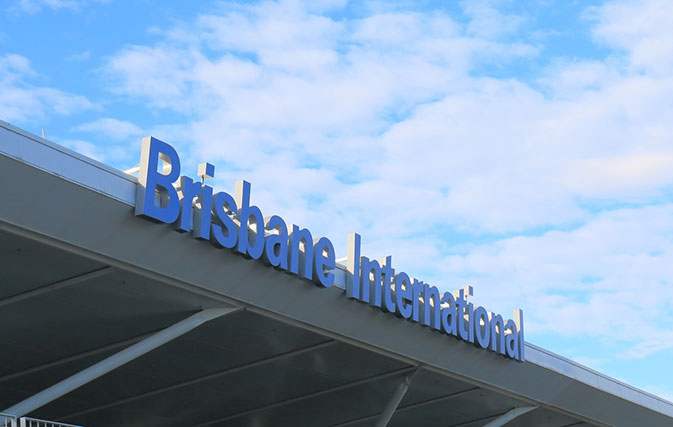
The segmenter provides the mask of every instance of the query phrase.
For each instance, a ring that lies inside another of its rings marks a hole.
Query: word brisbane
[[[227,248],[247,258],[258,260],[277,269],[312,281],[321,288],[334,285],[336,262],[334,247],[326,236],[314,240],[309,230],[293,225],[289,228],[285,221],[278,215],[264,217],[259,207],[250,204],[250,183],[238,180],[233,196],[225,192],[216,192],[203,181],[214,176],[214,166],[205,162],[199,165],[199,181],[180,175],[180,159],[174,147],[153,137],[143,138],[135,211],[136,215],[161,223],[171,224],[177,232],[191,232],[194,238],[210,242],[218,248]],[[374,306],[403,318],[519,361],[525,361],[523,315],[522,310],[515,310],[513,319],[508,319],[468,302],[467,298],[473,295],[472,286],[467,286],[457,291],[440,293],[438,288],[412,278],[404,272],[395,272],[390,255],[380,260],[372,260],[360,254],[360,235],[353,233],[348,236],[345,291],[348,298]]]

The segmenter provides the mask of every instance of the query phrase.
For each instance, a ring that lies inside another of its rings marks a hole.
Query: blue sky
[[[39,134],[44,128],[47,138],[125,170],[138,162],[141,136],[152,135],[176,146],[185,162],[184,174],[195,175],[198,162],[216,163],[215,186],[231,191],[235,180],[245,178],[253,183],[253,201],[263,209],[329,237],[342,255],[349,231],[363,235],[363,253],[371,258],[392,255],[394,266],[446,290],[473,284],[477,303],[502,314],[524,308],[529,341],[673,401],[673,327],[673,67],[673,3],[668,1],[523,1],[417,2],[225,2],[37,0],[9,1],[0,8],[0,119]]]

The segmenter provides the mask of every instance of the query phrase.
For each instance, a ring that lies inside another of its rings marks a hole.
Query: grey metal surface
[[[112,169],[0,125],[0,169],[1,177],[14,183],[5,190],[6,203],[0,205],[0,248],[2,256],[0,299],[6,299],[112,265],[112,273],[13,301],[2,307],[3,322],[0,328],[6,347],[0,354],[0,403],[6,407],[102,359],[147,334],[167,326],[190,313],[227,302],[245,305],[248,311],[232,315],[226,322],[213,321],[37,410],[35,416],[86,425],[374,425],[399,381],[414,365],[423,365],[388,425],[482,425],[519,406],[534,404],[541,407],[512,421],[511,425],[568,425],[583,421],[609,425],[664,425],[671,422],[673,404],[626,386],[620,394],[620,383],[529,345],[527,363],[514,362],[344,298],[342,288],[317,289],[314,285],[132,216],[135,181]],[[65,168],[52,166],[61,156],[70,157]]]
[[[86,368],[69,377],[34,394],[28,398],[9,407],[3,412],[23,416],[49,403],[118,368],[157,348],[198,327],[204,323],[239,310],[239,307],[226,306],[202,310],[161,330]]]

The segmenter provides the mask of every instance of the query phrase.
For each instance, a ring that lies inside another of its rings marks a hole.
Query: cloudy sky
[[[472,283],[476,303],[506,315],[519,306],[526,313],[526,340],[673,401],[673,142],[673,2],[666,0],[573,1],[561,0],[430,2],[348,2],[343,0],[228,3],[167,1],[5,0],[0,15],[0,119],[38,134],[44,129],[47,138],[124,170],[138,163],[141,136],[152,135],[175,146],[183,159],[185,174],[195,176],[197,163],[207,160],[217,166],[213,186],[231,192],[236,179],[252,181],[252,200],[268,215],[274,213],[330,238],[344,256],[347,232],[358,231],[363,237],[363,254],[372,258],[393,255],[393,266],[448,291]]]

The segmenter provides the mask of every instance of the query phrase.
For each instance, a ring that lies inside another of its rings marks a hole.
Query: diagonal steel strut
[[[375,426],[378,427],[386,427],[406,393],[413,379],[419,368],[417,368],[406,375],[396,389],[379,418]]]
[[[528,406],[522,407],[515,408],[502,415],[488,423],[483,427],[500,427],[506,424],[510,421],[516,418],[537,408],[537,406]]]
[[[147,353],[156,348],[180,336],[213,319],[241,310],[241,307],[231,307],[227,306],[203,310],[164,329],[91,366],[68,378],[59,382],[36,394],[6,409],[2,412],[19,417],[23,416],[72,391]]]

